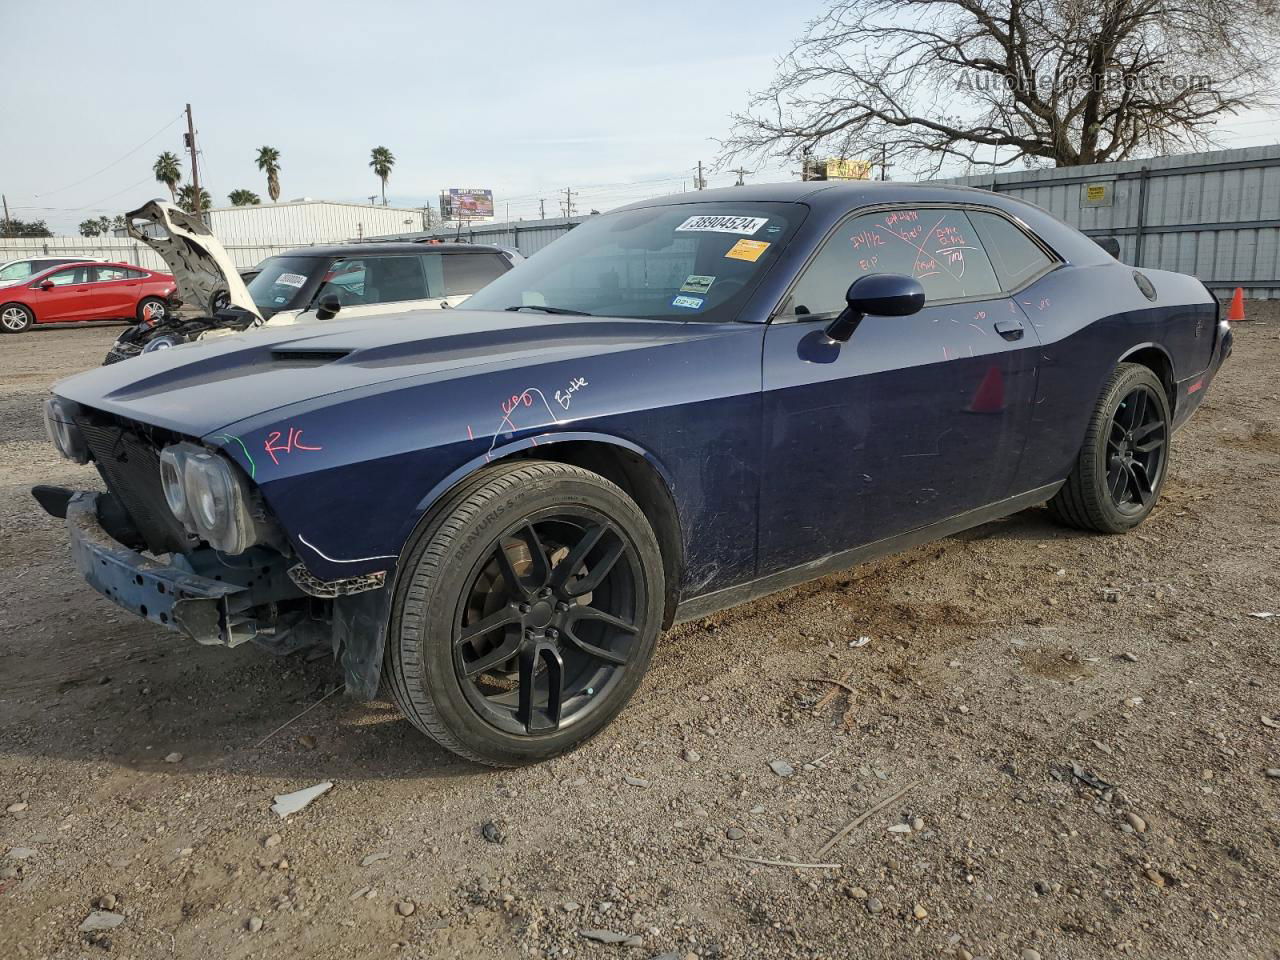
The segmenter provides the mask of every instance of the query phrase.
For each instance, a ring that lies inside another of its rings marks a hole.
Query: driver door
[[[1035,387],[1037,337],[1018,306],[1004,291],[965,210],[944,208],[894,208],[847,219],[807,266],[766,334],[763,363],[765,432],[759,575],[765,575],[945,520],[1007,497],[1021,453]],[[918,278],[926,291],[924,310],[907,317],[866,316],[847,342],[833,343],[824,334],[826,325],[843,307],[850,282],[871,273],[897,273]]]

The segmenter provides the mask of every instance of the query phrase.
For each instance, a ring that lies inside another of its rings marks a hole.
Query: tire
[[[9,303],[0,306],[0,332],[13,334],[25,332],[33,326],[35,321],[32,311],[23,305],[15,303]]]
[[[157,319],[162,320],[168,312],[168,308],[164,299],[157,297],[145,297],[139,301],[136,310],[136,318],[139,323],[146,322],[158,311]]]
[[[654,533],[637,505],[614,483],[581,468],[552,462],[524,461],[490,467],[465,484],[419,529],[406,552],[393,601],[383,666],[383,682],[406,719],[442,746],[470,760],[493,766],[513,766],[548,759],[587,740],[611,721],[634,693],[651,659],[662,620],[664,591],[662,559]],[[521,592],[513,592],[501,570],[509,570]],[[484,629],[496,618],[514,617],[514,621]],[[582,548],[576,572],[569,559]],[[468,678],[487,662],[495,666]],[[471,639],[462,639],[464,631],[477,631]],[[553,701],[553,685],[564,693]]]
[[[1049,504],[1050,513],[1063,524],[1080,529],[1112,534],[1126,533],[1144,521],[1158,501],[1167,472],[1172,419],[1168,397],[1160,380],[1147,366],[1121,362],[1110,377],[1090,419],[1085,439],[1069,478]]]

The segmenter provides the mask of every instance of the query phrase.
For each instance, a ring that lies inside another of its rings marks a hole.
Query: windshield
[[[248,292],[265,319],[282,310],[301,309],[306,304],[310,289],[309,282],[317,269],[328,262],[326,258],[311,257],[280,256],[269,258],[260,265],[260,271],[247,285]]]
[[[593,217],[473,295],[458,309],[503,310],[508,309],[658,319],[717,321],[732,320],[802,220],[807,208],[797,204],[762,202],[714,202],[656,206]]]
[[[0,270],[0,282],[7,282],[20,280],[25,278],[33,273],[33,264],[29,261],[20,261],[8,265]]]

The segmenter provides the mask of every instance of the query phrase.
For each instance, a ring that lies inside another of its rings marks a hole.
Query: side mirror
[[[51,279],[46,279],[39,284],[40,289],[47,291],[52,289],[56,286]]]
[[[861,277],[852,283],[846,294],[847,307],[826,328],[826,336],[834,342],[847,342],[865,315],[886,316],[908,316],[919,312],[925,304],[925,293],[919,281],[901,274],[875,274]]]
[[[318,302],[317,309],[317,319],[322,320],[332,319],[341,309],[342,304],[337,294],[330,292],[322,296]]]

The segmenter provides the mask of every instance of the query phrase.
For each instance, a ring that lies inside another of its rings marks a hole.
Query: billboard
[[[870,180],[871,164],[865,161],[834,158],[824,160],[805,159],[802,180]]]
[[[831,158],[826,161],[826,179],[831,180],[841,179],[856,180],[865,180],[870,178],[871,165],[864,161],[839,158]]]
[[[487,189],[451,188],[440,193],[440,212],[442,220],[470,220],[490,218],[494,217],[494,205],[492,191]]]

